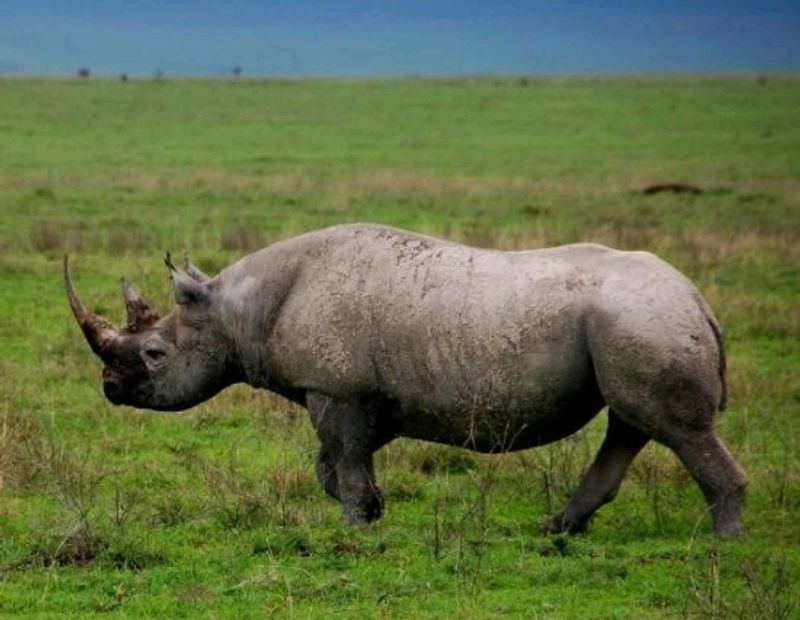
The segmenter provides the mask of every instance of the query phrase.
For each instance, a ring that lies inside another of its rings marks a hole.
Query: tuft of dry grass
[[[0,493],[18,494],[24,491],[38,488],[47,469],[46,454],[46,442],[41,423],[37,417],[29,413],[11,412],[6,408],[3,413],[0,431]]]

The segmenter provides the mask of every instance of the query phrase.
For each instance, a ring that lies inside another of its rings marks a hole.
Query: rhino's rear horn
[[[141,331],[158,321],[160,317],[155,311],[150,308],[149,304],[140,297],[132,287],[127,279],[124,276],[121,280],[123,295],[125,299],[127,312],[127,330],[134,332]]]
[[[63,274],[66,291],[72,311],[94,353],[102,357],[108,346],[119,334],[118,329],[102,317],[97,315],[89,310],[83,305],[75,291],[69,271],[68,256],[65,254],[63,264]]]

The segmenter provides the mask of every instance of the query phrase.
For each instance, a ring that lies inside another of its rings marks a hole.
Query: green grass
[[[800,81],[795,77],[610,78],[341,81],[107,81],[0,79],[0,616],[245,617],[516,617],[537,618],[798,617],[800,602],[790,585],[800,577],[800,457],[800,147]],[[163,310],[171,304],[162,251],[189,251],[200,267],[212,272],[259,246],[302,231],[348,221],[379,221],[490,247],[522,248],[585,240],[657,252],[693,278],[714,308],[728,335],[730,407],[718,420],[721,433],[751,478],[743,538],[722,543],[714,539],[700,493],[670,452],[652,445],[637,459],[616,501],[601,511],[586,537],[545,537],[538,527],[563,502],[602,439],[604,415],[573,438],[534,451],[490,457],[399,439],[378,454],[378,474],[389,504],[385,519],[365,530],[344,528],[338,507],[318,489],[312,469],[316,442],[304,413],[275,397],[238,386],[186,414],[170,416],[111,407],[99,389],[99,368],[71,319],[60,281],[60,256],[72,253],[77,285],[87,303],[115,319],[123,316],[117,278],[124,272]],[[640,189],[654,182],[691,182],[705,193],[643,196]]]

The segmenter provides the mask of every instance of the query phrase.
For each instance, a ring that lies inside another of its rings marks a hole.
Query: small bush
[[[64,534],[45,534],[40,540],[35,543],[26,560],[20,563],[20,566],[39,567],[76,565],[81,566],[87,565],[96,559],[106,548],[106,543],[92,531],[86,521],[78,521]]]
[[[46,469],[45,443],[41,425],[37,417],[26,413],[5,411],[0,428],[0,491],[7,489],[14,494],[35,488],[39,484]]]
[[[798,578],[784,556],[763,556],[752,558],[742,563],[735,573],[744,586],[744,590],[734,591],[730,586],[731,580],[722,578],[723,572],[727,572],[720,548],[714,546],[708,555],[703,571],[699,575],[693,573],[689,575],[690,608],[686,610],[686,616],[713,619],[760,620],[789,620],[796,617],[800,608],[800,599],[794,586]]]
[[[198,469],[209,493],[211,513],[224,529],[247,529],[261,524],[268,520],[272,514],[273,501],[265,484],[248,477],[245,473],[236,455],[235,449],[231,449],[225,462],[219,464],[193,454],[189,467]]]

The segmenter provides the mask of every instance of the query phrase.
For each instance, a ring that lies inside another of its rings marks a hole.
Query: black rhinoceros
[[[342,503],[346,520],[355,524],[379,518],[383,506],[373,469],[373,452],[397,437],[411,437],[487,452],[518,450],[551,442],[573,434],[608,405],[608,432],[597,456],[565,510],[549,520],[549,531],[581,531],[596,510],[615,496],[628,465],[651,438],[673,449],[698,483],[711,509],[716,531],[723,536],[740,532],[740,504],[747,479],[713,429],[714,415],[725,403],[725,360],[720,327],[695,286],[678,271],[649,253],[619,251],[589,243],[513,253],[480,249],[378,225],[343,225],[284,240],[245,257],[210,279],[190,263],[183,271],[167,260],[178,306],[162,319],[124,283],[129,325],[121,330],[85,308],[74,291],[65,258],[65,279],[71,307],[93,351],[103,360],[103,390],[112,403],[159,410],[182,410],[208,399],[228,385],[241,382],[276,392],[307,408],[321,443],[316,470],[323,488]]]

